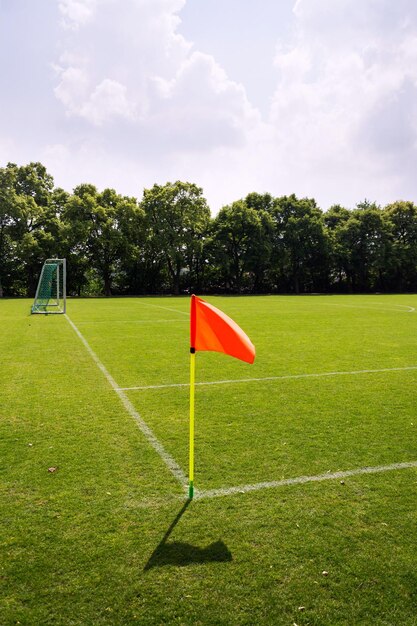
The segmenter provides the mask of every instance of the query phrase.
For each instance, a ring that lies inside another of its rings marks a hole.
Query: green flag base
[[[190,481],[189,486],[189,498],[190,500],[193,499],[194,491],[193,481]]]

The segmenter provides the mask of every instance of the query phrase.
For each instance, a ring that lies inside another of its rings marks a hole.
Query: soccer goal
[[[66,312],[66,259],[47,259],[43,265],[37,288],[34,302],[31,309],[31,314],[62,314]]]

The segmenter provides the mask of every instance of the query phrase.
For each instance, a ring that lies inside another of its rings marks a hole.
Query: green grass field
[[[0,624],[38,625],[259,624],[282,625],[382,625],[409,626],[417,624],[417,295],[375,296],[236,297],[207,298],[239,323],[258,348],[254,366],[216,353],[197,353],[196,424],[196,499],[187,504],[185,484],[188,459],[188,379],[189,375],[188,298],[146,298],[69,300],[67,320],[64,316],[29,316],[30,300],[0,300],[0,590]],[[73,323],[97,358],[88,349],[69,321]],[[137,425],[141,418],[152,434]],[[170,470],[171,459],[179,472]],[[279,483],[294,478],[294,484]]]

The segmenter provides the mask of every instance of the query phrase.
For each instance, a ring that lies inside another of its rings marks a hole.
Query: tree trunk
[[[168,256],[167,261],[169,272],[171,276],[173,291],[174,295],[179,295],[180,289],[180,270],[177,263],[175,270],[170,258]]]
[[[179,273],[175,273],[174,276],[174,285],[173,283],[174,291],[174,295],[179,295],[180,291],[180,275]]]
[[[294,290],[296,295],[299,295],[300,291],[299,279],[298,274],[294,274]]]
[[[111,278],[110,273],[106,271],[103,276],[104,284],[105,297],[109,297],[112,295],[111,288]]]

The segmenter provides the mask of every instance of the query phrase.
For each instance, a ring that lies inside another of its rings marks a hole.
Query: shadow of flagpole
[[[185,566],[196,563],[215,562],[227,562],[232,560],[232,555],[225,544],[220,540],[211,544],[205,548],[200,548],[184,542],[167,542],[170,536],[190,504],[192,500],[188,499],[182,507],[172,522],[158,545],[153,552],[143,570],[146,571],[154,567],[169,565]]]

